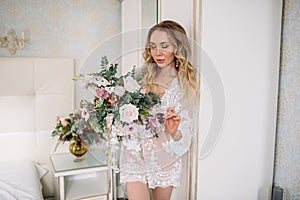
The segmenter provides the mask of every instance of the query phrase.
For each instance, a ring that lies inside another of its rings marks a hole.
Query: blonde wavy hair
[[[178,72],[179,82],[182,89],[189,97],[196,95],[197,99],[199,98],[199,82],[196,69],[190,62],[191,51],[189,42],[185,31],[183,27],[174,21],[167,20],[159,23],[152,27],[149,31],[147,36],[145,48],[143,53],[143,57],[145,61],[144,65],[142,67],[141,71],[142,75],[141,82],[145,88],[150,89],[157,72],[158,68],[151,55],[150,48],[149,49],[150,40],[152,33],[157,30],[164,31],[167,33],[171,43],[175,46],[174,56],[179,66],[175,68]]]

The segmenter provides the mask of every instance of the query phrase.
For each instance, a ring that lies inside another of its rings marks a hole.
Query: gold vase
[[[69,150],[73,155],[77,157],[77,159],[73,161],[79,161],[84,154],[88,151],[89,146],[86,142],[82,141],[73,141],[69,146]]]

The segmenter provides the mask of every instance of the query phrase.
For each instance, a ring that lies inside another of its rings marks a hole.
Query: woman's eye
[[[169,47],[169,45],[162,45],[162,48],[165,49]]]
[[[152,49],[156,48],[156,46],[151,44],[150,43],[149,48]]]

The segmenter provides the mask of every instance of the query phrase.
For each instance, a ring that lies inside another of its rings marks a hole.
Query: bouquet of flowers
[[[139,78],[135,71],[135,67],[125,75],[118,75],[117,70],[118,64],[109,64],[106,55],[101,59],[100,72],[88,74],[80,74],[72,79],[76,81],[81,81],[82,85],[85,89],[91,89],[94,97],[92,101],[81,100],[80,105],[80,112],[73,112],[68,118],[58,119],[56,127],[52,134],[53,136],[58,135],[60,141],[68,141],[71,139],[77,139],[86,140],[90,143],[102,143],[98,141],[116,139],[120,141],[125,137],[130,138],[133,128],[137,126],[143,129],[153,137],[157,137],[158,127],[158,123],[163,123],[163,114],[157,114],[153,117],[150,113],[151,107],[161,102],[159,98],[154,92],[147,92],[138,84]]]

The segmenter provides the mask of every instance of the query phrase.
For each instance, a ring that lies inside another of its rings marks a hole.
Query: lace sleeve
[[[187,152],[192,141],[194,137],[195,131],[195,120],[194,114],[195,116],[196,108],[192,110],[192,106],[196,107],[194,103],[190,102],[185,102],[182,98],[180,102],[175,102],[173,103],[177,104],[176,108],[180,110],[175,110],[180,114],[181,120],[181,121],[180,125],[178,129],[180,131],[181,137],[178,141],[172,138],[170,138],[170,140],[164,144],[164,147],[167,152],[171,154],[175,154],[179,156],[180,156]]]
[[[198,111],[197,103],[196,102],[195,98],[189,98],[189,101],[185,96],[180,90],[179,86],[172,89],[171,88],[169,95],[167,96],[169,100],[168,106],[170,107],[174,107],[176,112],[180,115],[181,119],[181,122],[178,128],[178,129],[181,134],[181,138],[177,140],[176,138],[174,139],[170,137],[170,140],[164,143],[165,152],[166,151],[170,154],[178,156],[180,156],[186,153],[189,149],[191,143],[192,143],[194,136],[196,132],[195,127],[196,122],[194,121],[197,119],[196,115]]]

